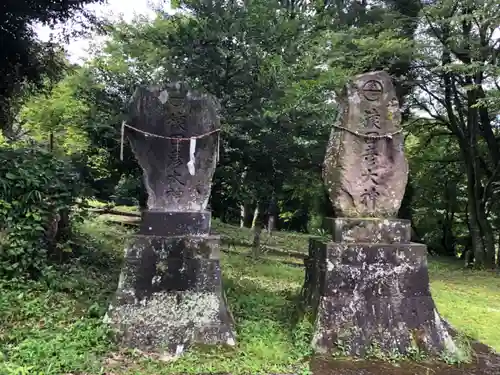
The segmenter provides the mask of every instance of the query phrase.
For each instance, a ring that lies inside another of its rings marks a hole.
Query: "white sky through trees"
[[[145,16],[149,18],[154,17],[153,6],[157,6],[161,3],[163,10],[168,13],[172,11],[170,5],[170,1],[134,0],[109,0],[104,4],[95,4],[87,6],[86,9],[93,11],[99,17],[104,17],[113,20],[118,20],[121,16],[125,20],[129,22],[136,16]],[[103,40],[103,37],[99,38],[94,37],[92,38],[85,38],[73,39],[65,46],[70,62],[75,63],[82,63],[89,55],[88,51],[91,41]],[[56,36],[61,33],[60,28],[52,30],[48,27],[40,25],[35,25],[34,28],[39,38],[43,41],[48,41],[53,33]],[[71,25],[69,22],[66,26]]]

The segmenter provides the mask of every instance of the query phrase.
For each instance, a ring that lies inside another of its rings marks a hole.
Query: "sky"
[[[96,4],[90,5],[85,9],[93,10],[99,16],[103,16],[110,19],[116,20],[122,17],[129,22],[137,15],[145,16],[149,18],[154,17],[154,12],[150,4],[157,4],[159,1],[149,0],[108,0],[106,4],[100,5]],[[90,40],[81,38],[71,41],[66,47],[69,60],[73,63],[82,63],[88,55],[87,51],[90,45]],[[44,41],[49,41],[52,32],[57,35],[59,29],[53,31],[49,27],[45,27],[41,25],[35,25],[34,28],[39,38]],[[168,0],[163,5],[165,11],[168,12],[171,10]],[[101,36],[97,41],[104,39]],[[96,41],[96,37],[91,40]]]

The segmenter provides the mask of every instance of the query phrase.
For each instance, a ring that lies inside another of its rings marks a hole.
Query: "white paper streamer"
[[[187,163],[188,171],[189,171],[190,175],[194,176],[195,174],[195,157],[196,143],[196,139],[195,137],[191,137],[190,140],[190,150],[189,154],[190,158],[189,162]]]

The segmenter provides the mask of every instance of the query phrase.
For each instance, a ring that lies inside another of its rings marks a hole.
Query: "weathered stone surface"
[[[337,218],[325,220],[325,225],[332,235],[332,241],[326,242],[320,239],[310,239],[309,255],[304,261],[306,267],[302,309],[309,307],[313,314],[314,326],[313,348],[320,353],[340,351],[344,355],[363,356],[373,350],[388,357],[410,354],[417,351],[439,355],[445,350],[448,355],[456,353],[458,348],[445,322],[440,318],[430,292],[425,245],[411,243],[411,222],[395,219],[404,195],[408,177],[408,165],[403,151],[404,142],[400,126],[401,118],[398,101],[389,75],[383,71],[358,75],[339,97],[340,115],[332,131],[325,158],[323,177]]]
[[[410,220],[394,219],[362,218],[325,218],[324,226],[330,231],[334,242],[382,243],[390,244],[393,243],[409,243],[411,239],[411,224]]]
[[[408,177],[408,166],[404,153],[404,139],[401,133],[395,134],[400,128],[401,116],[397,97],[390,76],[384,72],[375,72],[358,75],[339,97],[340,112],[331,134],[325,158],[323,178],[337,217],[369,217],[390,218],[396,215],[403,197]]]
[[[126,249],[125,262],[120,278],[116,296],[108,311],[107,318],[118,330],[121,342],[127,346],[146,350],[179,352],[192,343],[235,345],[232,318],[227,308],[223,292],[219,258],[219,236],[197,237],[192,236],[181,237],[134,236],[130,244]]]
[[[142,212],[139,234],[161,236],[180,236],[188,234],[198,236],[209,235],[211,224],[211,212],[207,211],[197,212],[186,212],[156,211],[146,210]]]
[[[211,182],[216,166],[218,139],[217,129],[221,126],[218,114],[219,105],[215,98],[210,95],[192,91],[184,82],[174,82],[162,86],[138,87],[131,99],[127,124],[142,131],[160,136],[152,136],[133,129],[126,128],[126,135],[130,142],[133,151],[144,172],[144,180],[148,195],[148,209],[153,210],[176,211],[201,211],[206,209],[211,189]],[[212,134],[190,141],[190,137],[197,137],[211,132]],[[160,137],[167,137],[180,139],[166,139]]]
[[[194,92],[183,83],[177,82],[161,86],[139,87],[131,99],[128,118],[125,129],[133,151],[144,172],[144,180],[148,195],[148,210],[143,212],[139,233],[125,250],[125,260],[114,301],[110,306],[106,320],[116,327],[123,345],[155,352],[172,351],[179,355],[187,345],[195,343],[235,345],[233,322],[224,297],[219,259],[220,249],[220,237],[210,235],[211,214],[206,210],[211,188],[211,182],[216,166],[219,128],[218,103],[212,96]]]
[[[430,293],[426,257],[426,245],[410,243],[379,244],[341,243],[327,242],[317,239],[311,239],[308,259],[306,261],[306,279],[304,287],[304,301],[315,313],[315,331],[312,345],[317,352],[329,352],[339,350],[348,355],[363,356],[373,347],[389,356],[395,353],[407,354],[417,349],[437,355],[444,351],[454,352],[456,348],[453,340],[437,311]]]

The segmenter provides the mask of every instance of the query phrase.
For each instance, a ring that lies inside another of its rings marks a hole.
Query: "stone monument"
[[[125,260],[115,298],[108,310],[106,318],[117,330],[121,342],[126,346],[154,352],[180,354],[189,344],[236,344],[232,318],[226,304],[222,283],[219,259],[220,249],[220,237],[210,233],[211,213],[206,210],[211,190],[211,184],[218,156],[219,104],[212,96],[192,91],[185,83],[175,82],[162,86],[137,88],[130,101],[128,118],[122,128],[143,171],[144,182],[148,195],[147,210],[143,210],[139,232],[125,249]]]
[[[326,154],[323,175],[336,216],[326,220],[331,237],[330,241],[314,237],[310,240],[302,302],[312,310],[314,322],[313,348],[318,352],[341,351],[345,355],[362,356],[375,348],[385,354],[408,354],[417,349],[432,354],[455,351],[456,347],[446,324],[441,320],[430,293],[425,244],[410,243],[411,226],[409,221],[395,218],[403,197],[408,176],[408,165],[404,153],[399,104],[389,75],[383,71],[358,75],[339,97],[340,112],[331,134]]]

